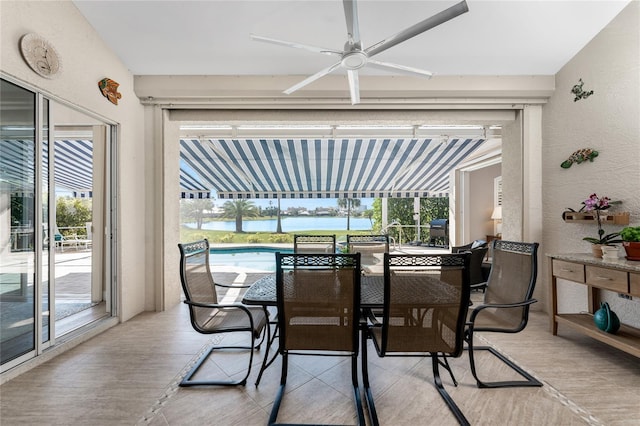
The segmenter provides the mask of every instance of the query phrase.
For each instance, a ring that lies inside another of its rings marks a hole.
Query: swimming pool
[[[275,264],[275,253],[279,251],[283,253],[293,253],[293,249],[280,248],[264,246],[243,246],[239,247],[219,248],[210,248],[210,265],[214,267],[227,266],[240,267],[254,270],[275,272]]]

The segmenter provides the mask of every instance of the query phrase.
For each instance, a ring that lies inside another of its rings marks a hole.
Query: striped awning
[[[55,140],[55,188],[71,191],[76,197],[91,197],[92,193],[93,171],[93,142],[89,140],[77,140]],[[9,139],[3,139],[0,143],[0,179],[16,193],[33,193],[35,186],[35,145],[33,140]],[[45,143],[43,153],[43,176],[48,176],[48,164],[47,159],[49,154],[48,145]]]
[[[250,198],[324,198],[435,197],[449,195],[449,172],[483,143],[486,139],[427,139],[415,138],[409,139],[346,138],[344,139],[184,139],[180,140],[181,164],[181,189],[183,198],[204,198],[211,191],[215,191],[219,199]]]

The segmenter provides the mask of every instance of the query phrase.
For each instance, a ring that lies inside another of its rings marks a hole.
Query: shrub
[[[229,243],[233,242],[234,234],[233,236],[232,232],[221,237],[220,240],[221,243]]]

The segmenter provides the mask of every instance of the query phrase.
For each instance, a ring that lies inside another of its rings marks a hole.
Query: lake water
[[[282,232],[294,232],[314,230],[347,230],[347,217],[281,217]],[[245,220],[243,223],[243,231],[248,232],[276,232],[277,219],[271,219],[269,220]],[[228,221],[218,221],[208,222],[203,224],[203,229],[208,230],[235,231],[235,219]],[[350,218],[350,230],[372,230],[372,224],[368,218]],[[196,227],[195,223],[189,223],[185,225],[192,228]]]

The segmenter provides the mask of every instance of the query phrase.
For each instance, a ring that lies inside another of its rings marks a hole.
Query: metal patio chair
[[[363,274],[376,275],[383,275],[383,269],[384,254],[389,252],[389,236],[386,234],[378,235],[347,235],[347,243],[349,253],[361,253],[361,266]]]
[[[483,273],[483,262],[489,249],[485,240],[477,240],[472,243],[462,246],[455,246],[450,249],[452,253],[471,252],[470,265],[470,282],[472,290],[480,290],[484,292],[486,288],[486,280]]]
[[[527,325],[530,306],[537,301],[533,296],[537,275],[537,257],[538,243],[530,243],[499,240],[492,240],[492,267],[488,280],[483,302],[472,310],[466,327],[465,336],[469,354],[471,370],[479,388],[489,388],[527,386],[543,386],[540,382],[512,361],[490,346],[475,346],[473,340],[475,332],[491,332],[514,333],[522,331]],[[523,377],[526,380],[490,381],[479,380],[476,370],[475,355],[477,350],[486,350],[490,352]]]
[[[260,307],[249,307],[238,303],[228,304],[218,304],[218,297],[214,280],[210,270],[209,261],[209,242],[206,239],[184,244],[178,244],[181,256],[180,261],[180,272],[182,287],[186,298],[185,302],[189,307],[191,324],[196,331],[203,334],[246,333],[250,335],[251,346],[224,346],[212,345],[210,349],[203,354],[194,366],[181,382],[179,386],[218,385],[226,386],[239,385],[245,385],[251,370],[254,349],[259,349],[261,344],[269,333],[267,325],[267,311]],[[246,374],[241,380],[192,380],[193,376],[215,350],[229,350],[249,350],[250,354]]]
[[[289,355],[349,356],[351,360],[351,377],[359,425],[365,425],[364,414],[359,388],[357,370],[357,360],[359,347],[360,293],[360,266],[358,254],[288,254],[276,253],[276,283],[279,329],[279,352],[282,357],[282,366],[280,387],[269,418],[269,425],[275,424],[285,391],[287,376]]]
[[[384,305],[381,317],[374,315],[370,309],[367,313],[369,324],[362,332],[362,362],[363,382],[372,425],[376,426],[379,424],[368,376],[367,339],[371,338],[379,357],[393,356],[431,357],[435,386],[443,399],[460,424],[465,425],[469,424],[464,415],[443,386],[439,371],[440,365],[448,370],[456,387],[457,385],[447,361],[447,357],[458,357],[462,354],[464,346],[464,329],[470,295],[469,274],[469,253],[450,254],[385,254],[384,263]]]
[[[309,254],[318,253],[336,253],[336,235],[306,235],[296,234],[294,237],[294,253],[305,253]]]

